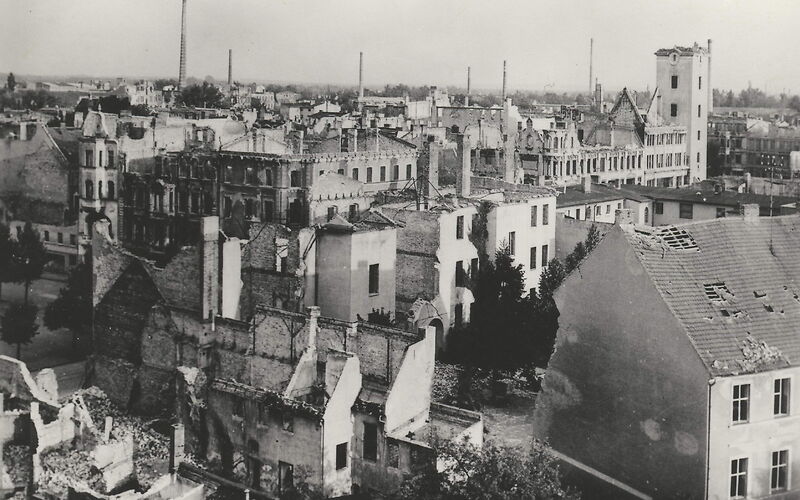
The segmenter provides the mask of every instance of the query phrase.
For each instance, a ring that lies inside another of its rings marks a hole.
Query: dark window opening
[[[377,424],[365,422],[363,432],[363,458],[366,460],[377,461],[377,456],[378,434]]]
[[[379,294],[379,264],[371,264],[369,267],[369,294]]]

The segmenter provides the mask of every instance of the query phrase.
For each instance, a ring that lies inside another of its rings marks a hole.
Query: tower
[[[364,98],[363,73],[363,52],[359,52],[359,86],[358,90],[359,94],[359,98]]]
[[[178,89],[182,89],[185,85],[186,81],[186,0],[182,0],[181,27],[180,57],[180,61],[178,85]]]
[[[227,83],[229,87],[231,86],[233,82],[232,77],[232,49],[229,49],[228,72],[228,76]]]
[[[507,67],[505,59],[503,62],[503,70],[502,91],[502,102],[505,102],[507,93]]]
[[[465,103],[464,101],[465,106],[469,106],[469,102],[471,91],[471,67],[468,66],[467,71],[467,87],[465,99]]]
[[[592,88],[593,82],[594,84],[593,77],[593,38],[590,38],[590,43],[589,78],[589,92],[591,93],[593,89]]]
[[[696,44],[690,47],[679,47],[660,49],[655,52],[657,60],[657,86],[662,97],[663,117],[666,122],[684,126],[687,130],[686,152],[689,169],[689,182],[706,179],[707,162],[707,129],[709,106],[709,91],[711,83],[709,79],[709,50]]]

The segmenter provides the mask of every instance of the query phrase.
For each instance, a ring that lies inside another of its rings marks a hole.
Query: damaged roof
[[[665,302],[681,324],[711,376],[734,375],[790,366],[800,361],[800,261],[797,257],[797,250],[800,246],[800,216],[748,218],[722,218],[690,224],[660,228],[624,226],[625,236]]]

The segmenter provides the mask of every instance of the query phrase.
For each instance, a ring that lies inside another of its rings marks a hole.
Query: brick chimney
[[[583,192],[586,193],[591,193],[592,185],[591,177],[589,176],[584,176],[582,179],[582,184]]]
[[[752,223],[759,223],[760,211],[760,206],[757,204],[743,204],[740,208],[740,212],[743,217],[744,221]]]
[[[456,178],[456,195],[460,197],[465,197],[470,195],[471,191],[471,152],[469,140],[464,134],[458,134],[456,139],[458,155],[461,161],[459,172]]]
[[[420,184],[417,188],[423,196],[431,196],[434,187],[438,189],[439,155],[440,147],[434,136],[427,136],[421,153],[418,158],[417,163],[418,180]]]
[[[202,316],[204,321],[212,321],[218,312],[219,290],[219,278],[218,274],[219,258],[219,245],[218,241],[219,227],[219,218],[215,216],[202,217],[201,225],[202,238],[200,252]]]

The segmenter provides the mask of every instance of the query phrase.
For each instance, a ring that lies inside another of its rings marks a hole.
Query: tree
[[[92,311],[92,272],[91,265],[86,262],[91,262],[90,255],[85,261],[79,264],[70,271],[66,287],[61,289],[57,298],[46,307],[44,315],[44,324],[48,329],[53,330],[60,328],[67,328],[73,333],[73,348],[85,347],[86,343],[82,335],[91,331]]]
[[[28,305],[28,299],[31,282],[39,278],[48,259],[43,245],[40,240],[38,232],[34,230],[31,223],[27,222],[18,238],[14,249],[13,258],[15,267],[18,272],[17,281],[25,283],[24,304]]]
[[[151,112],[150,108],[145,104],[137,104],[131,106],[131,114],[134,116],[150,116]]]
[[[548,262],[547,268],[545,268],[540,276],[540,281],[539,292],[542,298],[549,297],[550,299],[557,288],[558,288],[565,278],[567,273],[564,267],[558,259],[554,258]]]
[[[14,241],[10,236],[9,228],[4,224],[0,223],[0,299],[2,295],[2,283],[7,282],[15,282],[16,280],[14,263],[12,258],[14,251]]]
[[[202,84],[189,85],[181,90],[178,99],[180,105],[194,107],[209,107],[214,108],[223,107],[225,100],[223,95],[217,87],[204,81]]]
[[[579,499],[580,495],[563,487],[561,483],[560,471],[557,463],[544,444],[535,441],[531,452],[527,455],[521,454],[519,450],[487,445],[479,448],[467,442],[456,442],[448,441],[436,445],[434,449],[435,458],[405,479],[393,497],[398,500],[425,498],[430,500],[537,499],[543,500],[560,499]],[[442,471],[437,470],[436,461],[444,466]]]
[[[1,337],[3,341],[9,344],[16,344],[17,348],[17,359],[21,361],[21,345],[30,343],[32,339],[38,332],[38,325],[36,320],[38,309],[35,305],[21,304],[15,304],[10,305],[2,319],[2,328]]]
[[[16,85],[16,80],[14,75],[13,72],[10,72],[7,77],[7,87],[12,93],[15,89]]]

